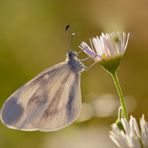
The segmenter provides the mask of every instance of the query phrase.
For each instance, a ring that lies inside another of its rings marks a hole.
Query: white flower
[[[98,36],[94,37],[90,40],[92,46],[92,50],[88,45],[88,44],[82,41],[82,42],[79,47],[89,56],[96,61],[107,60],[111,58],[123,56],[123,53],[124,55],[128,43],[129,37],[129,32],[127,35],[123,32],[124,33],[118,32],[114,32],[110,33],[105,33],[107,34],[102,33],[102,34],[99,38]],[[93,50],[94,49],[96,50]]]
[[[117,124],[113,124],[112,127],[112,131],[110,133],[110,137],[112,140],[118,147],[123,148],[148,148],[148,122],[146,122],[143,115],[140,120],[140,130],[139,128],[135,118],[131,116],[129,122],[125,119],[123,119],[122,117],[121,122],[123,126],[124,130],[120,130]]]
[[[123,32],[124,33],[118,32],[114,32],[110,33],[105,33],[107,34],[102,33],[102,34],[99,38],[98,36],[94,37],[90,40],[91,46],[93,48],[90,48],[88,44],[82,41],[82,42],[79,47],[91,58],[96,62],[100,62],[100,63],[105,69],[106,70],[110,73],[112,73],[112,74],[116,72],[120,63],[121,58],[125,52],[128,43],[129,37],[129,32],[127,35]]]

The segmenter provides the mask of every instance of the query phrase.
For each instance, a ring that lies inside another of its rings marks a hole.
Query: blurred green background
[[[65,26],[70,23],[71,27],[71,30],[77,34],[77,36],[72,42],[72,48],[79,52],[78,44],[83,40],[88,42],[91,37],[98,35],[102,32],[121,31],[130,32],[131,34],[126,54],[122,60],[118,73],[124,94],[125,95],[129,112],[139,120],[139,119],[143,113],[148,121],[148,56],[148,1],[146,0],[94,0],[72,0],[74,1],[66,0],[61,1],[59,0],[0,0],[0,86],[0,107],[10,94],[27,81],[46,68],[64,60],[68,45],[67,36],[65,32]],[[116,148],[108,136],[111,124],[116,120],[117,113],[117,109],[119,105],[118,99],[111,77],[101,68],[99,64],[97,64],[88,71],[82,74],[82,98],[84,103],[82,107],[82,112],[78,120],[70,126],[60,131],[50,133],[34,132],[22,132],[9,129],[0,123],[0,148],[62,148]],[[87,57],[83,53],[81,57]]]

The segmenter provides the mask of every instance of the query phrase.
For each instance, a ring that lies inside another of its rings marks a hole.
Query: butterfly
[[[28,131],[55,131],[63,128],[69,125],[76,120],[80,112],[81,106],[81,100],[80,79],[80,75],[85,69],[85,67],[78,57],[76,51],[68,50],[67,55],[65,62],[60,63],[52,67],[48,68],[14,92],[5,102],[2,107],[1,111],[1,115],[0,117],[3,124],[10,128],[19,130]]]

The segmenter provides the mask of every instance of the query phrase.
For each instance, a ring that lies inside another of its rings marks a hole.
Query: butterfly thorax
[[[74,69],[74,72],[80,73],[84,71],[85,67],[81,61],[79,61],[81,60],[77,58],[77,53],[74,51],[71,50],[67,52],[67,56],[66,60],[71,67],[73,71]]]

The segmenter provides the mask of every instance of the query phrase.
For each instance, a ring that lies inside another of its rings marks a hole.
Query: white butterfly
[[[42,131],[54,131],[65,127],[75,121],[78,116],[80,112],[81,104],[80,78],[80,73],[85,69],[83,64],[81,62],[77,57],[77,53],[74,51],[68,51],[66,61],[58,64],[52,67],[47,69],[31,80],[13,93],[5,102],[1,110],[1,120],[7,127],[20,130],[29,131],[33,131],[37,130]]]

